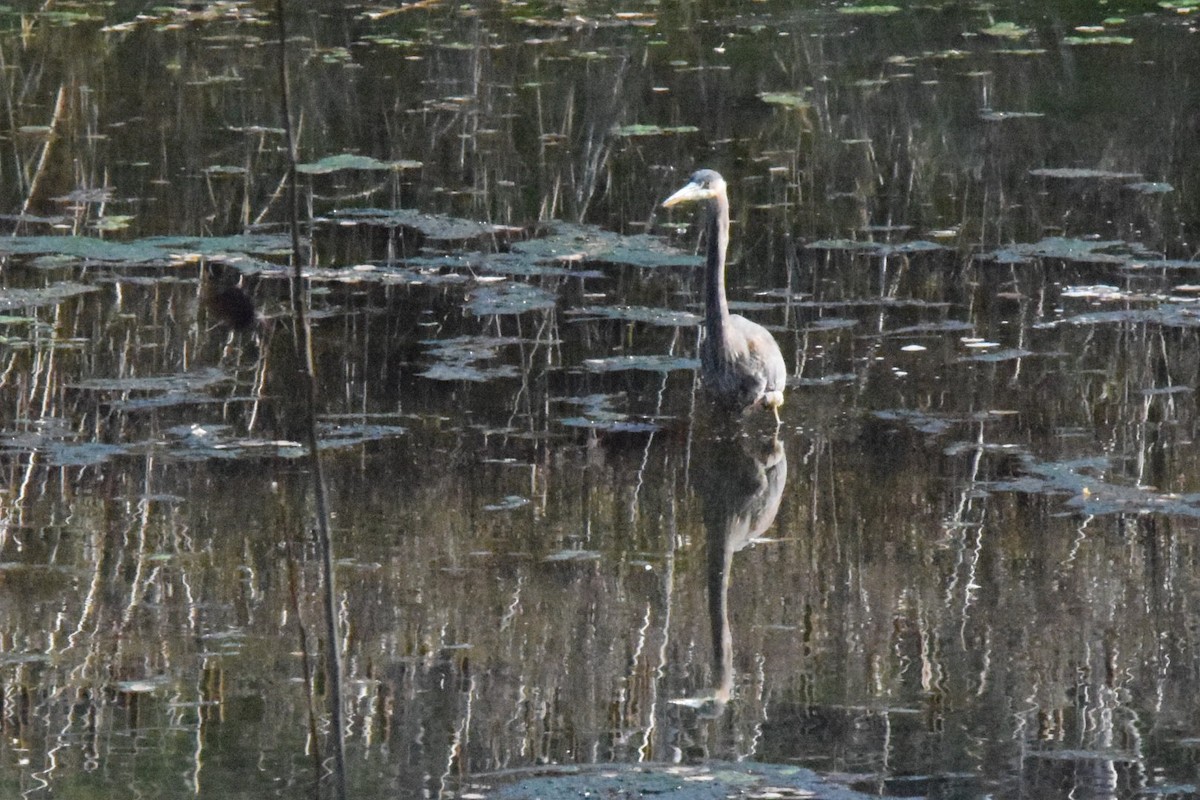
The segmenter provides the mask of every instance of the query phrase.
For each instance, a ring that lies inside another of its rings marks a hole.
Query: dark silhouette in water
[[[237,286],[227,286],[213,291],[207,298],[207,305],[212,314],[225,324],[237,331],[247,331],[254,327],[258,319],[257,309],[253,300],[244,290]]]
[[[702,498],[706,532],[708,607],[712,637],[714,669],[719,681],[710,694],[677,702],[697,708],[700,715],[716,717],[722,713],[732,694],[734,679],[732,634],[729,620],[728,599],[734,555],[758,539],[773,524],[780,506],[787,477],[786,453],[777,437],[765,442],[738,437],[713,439],[709,451],[699,454],[697,489]]]
[[[777,423],[787,376],[787,368],[779,347],[771,333],[764,327],[742,316],[729,313],[725,287],[725,270],[729,233],[729,203],[724,179],[715,170],[703,169],[693,174],[689,183],[666,199],[661,205],[668,208],[680,203],[703,201],[707,210],[706,236],[707,242],[705,281],[705,336],[700,346],[701,376],[705,387],[721,406],[732,412],[761,407],[772,409]]]

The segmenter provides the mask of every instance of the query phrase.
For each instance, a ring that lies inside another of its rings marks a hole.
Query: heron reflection
[[[771,333],[764,327],[742,316],[729,313],[725,287],[725,270],[730,220],[726,183],[720,174],[712,170],[704,169],[692,174],[689,183],[666,199],[661,205],[669,207],[686,202],[705,202],[707,211],[706,233],[707,245],[705,279],[705,334],[700,348],[701,378],[710,395],[729,411],[738,411],[761,407],[771,409],[778,425],[787,373],[787,368],[779,347]]]
[[[675,700],[677,704],[695,707],[702,716],[719,717],[732,694],[734,678],[732,633],[729,618],[728,599],[734,555],[759,539],[774,522],[780,506],[787,475],[787,462],[784,448],[777,437],[764,441],[738,437],[713,440],[710,451],[700,457],[697,485],[703,504],[703,517],[706,530],[708,608],[713,648],[713,661],[717,682],[711,691],[698,697]]]

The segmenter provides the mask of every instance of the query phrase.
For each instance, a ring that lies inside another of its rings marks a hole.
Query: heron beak
[[[696,182],[690,182],[661,203],[663,207],[671,207],[681,203],[712,199],[716,195],[712,189],[707,188]]]

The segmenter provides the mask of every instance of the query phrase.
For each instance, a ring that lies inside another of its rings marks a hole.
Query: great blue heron
[[[778,424],[787,372],[787,368],[779,347],[771,333],[762,326],[728,310],[725,287],[725,265],[729,234],[729,206],[725,182],[721,175],[711,169],[703,169],[693,174],[686,185],[663,202],[664,208],[691,201],[704,201],[707,207],[707,251],[705,277],[705,335],[700,347],[701,375],[705,387],[722,406],[739,411],[754,407],[765,407],[773,410]]]

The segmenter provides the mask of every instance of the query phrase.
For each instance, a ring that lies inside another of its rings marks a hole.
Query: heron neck
[[[726,197],[722,194],[710,202],[709,208],[707,234],[707,254],[705,280],[705,315],[707,335],[711,337],[724,337],[729,314],[725,285],[725,263],[729,237],[729,206]]]

